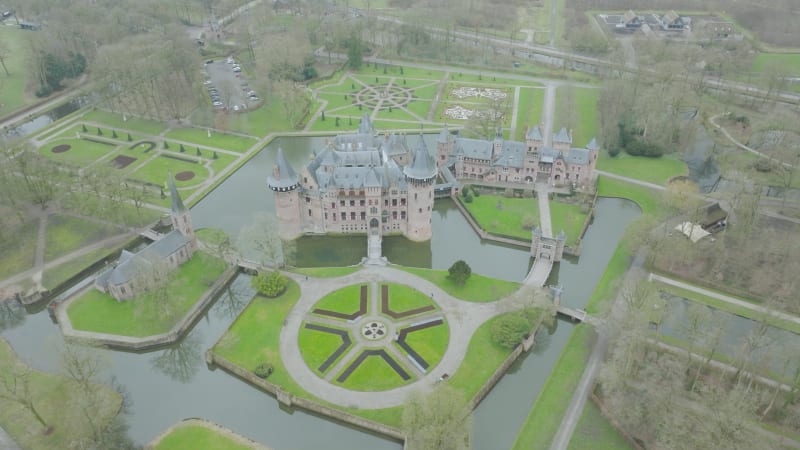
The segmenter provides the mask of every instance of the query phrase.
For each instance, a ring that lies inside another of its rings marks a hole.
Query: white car
[[[220,101],[214,101],[213,104],[213,106],[218,107],[222,107],[223,105],[224,104]]]
[[[233,111],[239,111],[240,109],[239,105],[234,105],[233,107]]]

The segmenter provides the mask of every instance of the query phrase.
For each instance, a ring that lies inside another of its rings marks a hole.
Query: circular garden
[[[358,391],[383,391],[413,383],[437,365],[447,349],[449,338],[449,328],[439,307],[428,295],[408,286],[390,283],[351,285],[333,292],[319,300],[305,316],[298,335],[300,351],[305,362],[316,375],[335,385]]]

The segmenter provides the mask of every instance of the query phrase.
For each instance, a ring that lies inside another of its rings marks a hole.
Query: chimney
[[[273,172],[274,177],[276,180],[280,180],[280,170],[278,164],[274,165]]]

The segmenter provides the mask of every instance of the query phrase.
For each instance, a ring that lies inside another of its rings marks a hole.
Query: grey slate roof
[[[171,210],[175,213],[182,213],[186,211],[186,207],[184,205],[175,185],[173,177],[171,173],[168,173],[168,183],[170,191],[171,201]]]
[[[365,112],[362,117],[359,127],[358,132],[360,134],[367,134],[371,135],[374,134],[374,130],[373,125],[370,118],[369,113]]]
[[[422,136],[420,136],[419,141],[415,149],[414,154],[413,161],[403,169],[404,174],[409,178],[421,180],[435,178],[437,171],[437,167],[429,152]]]
[[[511,141],[504,141],[502,151],[499,157],[495,160],[494,165],[503,167],[524,168],[524,161],[526,150],[525,144],[521,142]]]
[[[187,245],[191,240],[178,231],[173,230],[147,246],[139,252],[135,254],[126,250],[123,250],[115,266],[107,269],[98,276],[96,283],[101,286],[118,285],[126,283],[132,280],[138,275],[147,270],[152,270],[153,262],[163,260]]]
[[[538,125],[529,129],[527,133],[526,134],[526,139],[531,140],[535,140],[542,141],[543,137],[540,129]]]
[[[274,189],[279,188],[289,188],[296,185],[298,182],[298,177],[291,165],[286,159],[282,149],[279,146],[276,157],[276,173],[270,174],[267,178],[267,182],[270,187]]]
[[[553,136],[553,142],[562,143],[566,143],[571,144],[572,140],[566,128],[562,127],[559,131],[558,133]]]
[[[596,138],[592,138],[592,140],[586,145],[586,149],[593,150],[597,150],[599,149],[599,145],[596,140]]]
[[[564,158],[568,164],[580,164],[585,165],[589,163],[589,156],[590,150],[586,149],[571,148],[567,153]]]
[[[437,140],[437,143],[445,144],[450,142],[452,138],[447,126],[445,126],[440,133]]]
[[[149,259],[153,256],[163,259],[176,252],[189,243],[190,239],[177,230],[173,230],[152,243],[140,252],[139,255],[143,255]]]
[[[462,155],[466,158],[479,159],[487,160],[491,159],[493,143],[491,142],[483,140],[464,138],[457,138],[455,146],[455,152]]]

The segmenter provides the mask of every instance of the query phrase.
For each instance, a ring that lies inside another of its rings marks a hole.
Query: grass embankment
[[[23,448],[29,450],[63,450],[67,442],[76,442],[92,436],[92,426],[85,418],[81,405],[85,405],[86,397],[76,383],[62,376],[30,369],[29,381],[30,397],[36,410],[48,425],[52,427],[52,432],[46,436],[44,427],[39,423],[29,409],[23,407],[19,403],[0,397],[0,426]],[[94,385],[95,401],[91,407],[92,420],[100,429],[117,415],[122,403],[122,396],[105,385]],[[12,372],[21,373],[25,366],[7,342],[0,338],[0,380],[9,377]]]
[[[246,443],[245,438],[237,435],[233,435],[207,423],[193,420],[178,424],[149,448],[153,450],[191,450],[202,449],[225,450],[244,450],[263,449],[264,447]]]
[[[196,128],[178,128],[169,131],[165,136],[170,139],[187,142],[194,144],[224,149],[232,151],[243,152],[257,143],[254,137],[235,135],[215,131],[209,136],[207,130]]]
[[[80,256],[54,267],[45,270],[43,274],[42,281],[43,286],[47,289],[53,289],[62,283],[69,279],[96,262],[113,252],[107,248],[100,248]]]
[[[31,268],[35,261],[35,257],[39,224],[39,220],[30,220],[14,230],[13,239],[4,239],[1,247],[0,245],[0,279],[4,279],[10,276]]]
[[[93,122],[103,124],[113,128],[135,131],[146,135],[153,136],[158,135],[166,129],[166,125],[162,122],[130,116],[125,116],[123,121],[123,115],[100,110],[92,110],[81,117],[82,121]]]
[[[0,117],[4,116],[33,102],[35,98],[26,91],[26,61],[30,52],[26,40],[31,34],[27,31],[14,27],[0,26],[0,40],[5,44],[3,63],[8,70],[8,74],[4,71],[0,72],[2,87],[0,91]]]
[[[595,335],[591,326],[584,324],[576,326],[551,372],[524,424],[513,446],[513,450],[542,449],[548,448],[560,425],[580,379],[585,369]]]
[[[462,202],[481,228],[490,233],[514,238],[527,242],[531,241],[531,230],[523,227],[523,223],[527,217],[538,226],[540,226],[538,199],[534,198],[509,198],[487,195],[482,195],[478,197],[474,197],[471,203]],[[564,230],[567,237],[566,246],[572,246],[576,244],[585,223],[588,218],[588,213],[582,212],[581,205],[551,201],[550,205],[551,217],[551,226],[554,233]]]
[[[157,296],[150,293],[144,293],[132,299],[119,302],[109,295],[95,289],[90,289],[70,304],[67,312],[73,327],[77,330],[97,332],[136,337],[150,336],[167,332],[178,322],[209,288],[225,269],[224,262],[208,254],[197,252],[192,258],[172,273],[166,289],[172,306],[167,314],[157,303],[161,301]]]
[[[121,228],[76,217],[61,215],[52,215],[48,218],[45,253],[45,260],[50,261],[93,243],[104,239],[116,233],[122,232]]]
[[[435,284],[449,294],[462,300],[474,302],[490,302],[498,300],[516,291],[520,287],[520,283],[491,278],[473,273],[467,281],[463,285],[459,285],[448,278],[449,274],[447,270],[439,270],[415,268],[398,266],[397,268],[408,272],[423,278]]]
[[[633,450],[633,448],[609,421],[602,415],[598,406],[592,401],[587,401],[568,447],[568,450]]]
[[[621,153],[615,157],[610,157],[606,151],[601,151],[599,159],[597,163],[597,169],[608,172],[643,181],[665,186],[670,178],[688,174],[688,169],[685,163],[674,157],[670,156],[665,156],[658,158],[651,158],[639,156],[633,156]]]

